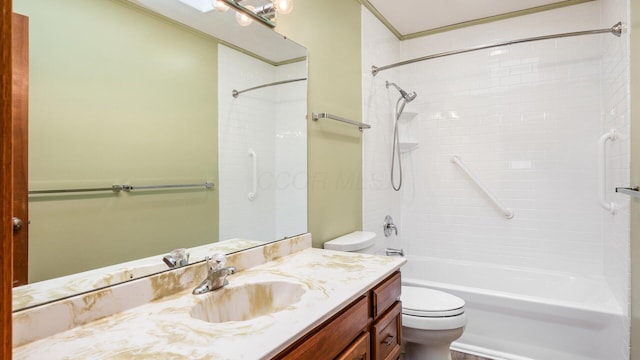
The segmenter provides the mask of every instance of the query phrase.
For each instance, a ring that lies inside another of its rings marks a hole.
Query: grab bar
[[[256,152],[252,149],[249,149],[248,153],[251,158],[252,156],[252,191],[248,193],[248,198],[251,202],[252,201],[256,198],[257,192],[257,173],[258,161]]]
[[[192,184],[179,184],[171,185],[173,184],[161,185],[146,185],[140,186],[126,185],[122,185],[123,190],[127,192],[138,190],[166,189],[181,188],[185,188],[204,187],[207,189],[213,188],[213,182],[204,182],[206,183]]]
[[[351,120],[338,116],[327,113],[312,113],[312,120],[317,121],[321,118],[325,118],[334,120],[346,123],[357,126],[361,132],[363,129],[367,129],[371,128],[371,126],[367,124]]]
[[[611,129],[610,131],[601,136],[598,142],[598,192],[600,204],[604,209],[614,214],[616,213],[617,207],[614,202],[608,202],[606,193],[607,179],[606,145],[608,141],[618,140],[619,136],[615,129]]]
[[[510,219],[514,217],[514,212],[508,208],[505,207],[486,187],[477,177],[473,175],[462,161],[457,155],[453,155],[451,159],[452,162],[462,169],[465,173],[489,198],[500,211],[504,214],[505,218]]]

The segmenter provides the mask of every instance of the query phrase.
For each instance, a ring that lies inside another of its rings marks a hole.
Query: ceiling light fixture
[[[249,5],[244,7],[247,11],[248,12],[242,11],[238,11],[235,16],[236,16],[236,21],[242,26],[246,26],[250,25],[253,21],[251,16],[249,15],[248,11],[249,11],[255,14],[255,8]]]
[[[253,6],[249,5],[243,5],[242,2],[248,2],[251,0],[211,0],[212,5],[215,10],[220,12],[227,11],[230,7],[237,11],[236,16],[236,21],[243,26],[248,26],[255,20],[272,28],[275,27],[276,13],[283,14],[288,14],[292,12],[293,8],[293,0],[269,0],[261,5],[257,5]]]
[[[292,12],[293,8],[293,0],[273,0],[273,3],[275,7],[277,12],[281,14],[288,14]]]

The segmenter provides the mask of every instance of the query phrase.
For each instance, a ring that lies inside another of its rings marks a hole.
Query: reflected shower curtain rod
[[[608,33],[620,37],[623,29],[622,22],[619,22],[610,28],[592,30],[564,33],[526,38],[479,46],[471,48],[451,51],[421,57],[399,62],[384,66],[378,67],[372,64],[371,71],[373,76],[375,76],[381,71],[422,61],[469,52],[503,46],[521,43],[544,40],[585,35]]]
[[[274,86],[293,82],[303,81],[307,80],[306,76],[305,78],[301,78],[288,80],[279,81],[261,85],[242,90],[238,91],[239,90],[232,90],[232,95],[235,99],[236,98],[242,93],[259,89],[266,87]]]

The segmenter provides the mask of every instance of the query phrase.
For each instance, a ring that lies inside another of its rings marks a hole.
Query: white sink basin
[[[250,283],[236,286],[230,285],[203,295],[197,295],[199,303],[191,309],[190,314],[193,318],[213,323],[219,323],[233,321],[244,321],[281,311],[298,302],[305,291],[302,285],[298,283],[282,281],[272,281],[268,282]]]

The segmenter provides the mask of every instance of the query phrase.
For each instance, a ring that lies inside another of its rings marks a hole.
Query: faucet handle
[[[210,270],[219,270],[223,268],[226,262],[226,257],[225,255],[220,253],[216,253],[211,256],[206,256],[205,258],[207,261],[208,266]]]

